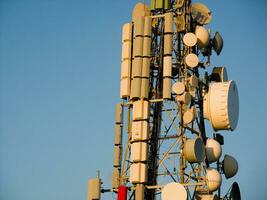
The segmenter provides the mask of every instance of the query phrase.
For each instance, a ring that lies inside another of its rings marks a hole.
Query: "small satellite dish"
[[[221,52],[223,47],[223,39],[219,33],[217,32],[216,31],[214,38],[212,40],[212,46],[217,55],[220,55]]]
[[[230,194],[230,200],[241,200],[241,196],[239,186],[237,182],[235,182],[232,184],[232,188]]]
[[[199,137],[198,137],[194,139],[187,139],[185,143],[184,150],[184,154],[187,161],[191,163],[200,163],[204,160],[205,156],[205,149],[203,140]]]
[[[145,4],[140,2],[136,4],[132,12],[132,21],[135,22],[138,18],[146,16],[148,16],[150,12],[149,9],[149,7]]]
[[[176,82],[175,84],[174,82],[172,89],[174,93],[178,95],[182,95],[185,91],[185,84],[182,82]]]
[[[185,62],[187,65],[188,66],[192,68],[194,68],[198,66],[199,60],[196,54],[192,53],[188,54],[185,58]]]
[[[197,22],[197,23],[202,25],[210,23],[210,22],[212,18],[211,12],[209,8],[205,5],[201,3],[193,3],[191,6],[191,15],[193,20]]]
[[[186,200],[187,198],[187,194],[186,190],[182,184],[176,182],[172,182],[170,183],[169,183],[163,187],[161,195],[162,196],[162,200],[178,200],[176,199],[182,200]]]
[[[211,81],[220,82],[224,82],[228,81],[228,77],[226,68],[224,67],[214,67],[212,71],[211,78],[210,76]]]
[[[193,33],[192,33],[188,32],[190,33],[186,33],[183,38],[183,41],[185,45],[189,47],[194,47],[192,46],[196,45],[197,41],[197,38],[195,34]]]
[[[176,100],[187,105],[191,102],[192,98],[191,94],[189,92],[185,92],[181,95],[177,95],[176,98]]]
[[[185,124],[189,124],[193,122],[195,118],[194,112],[190,111],[192,110],[188,110],[184,113],[183,118],[183,120]]]
[[[209,191],[212,192],[216,191],[221,185],[222,179],[220,174],[216,169],[212,168],[208,168],[206,171],[206,178],[207,186]]]
[[[221,158],[222,150],[221,146],[215,139],[209,138],[208,138],[206,142],[205,151],[206,149],[206,156],[209,163],[212,163],[219,160],[220,156]]]
[[[193,74],[191,77],[190,75],[189,82],[192,87],[197,87],[198,85],[199,80],[197,76]]]
[[[200,48],[204,48],[209,44],[210,40],[210,35],[208,31],[205,27],[201,26],[196,26],[195,32],[196,38],[197,36],[197,41],[198,45]]]
[[[238,171],[238,164],[237,160],[233,157],[229,155],[225,155],[224,158],[223,162],[222,163],[222,168],[226,178],[228,179],[234,176],[235,176]]]

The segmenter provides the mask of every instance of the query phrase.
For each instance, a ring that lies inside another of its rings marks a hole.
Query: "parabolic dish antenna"
[[[202,48],[208,47],[207,46],[209,43],[210,39],[210,35],[208,31],[205,27],[201,26],[196,26],[195,34],[197,38],[199,47]]]
[[[211,122],[212,126],[215,131],[220,130],[229,130],[233,131],[236,128],[238,120],[239,114],[239,105],[238,92],[237,87],[234,81],[228,81],[226,82],[211,82],[208,93],[205,95],[204,100],[204,112],[205,118],[206,118]]]
[[[232,185],[232,187],[230,195],[230,200],[241,200],[241,196],[239,186],[237,182],[234,182]]]
[[[211,77],[211,81],[219,82],[223,82],[228,81],[228,77],[226,68],[224,67],[214,67],[212,71]]]
[[[228,179],[236,175],[238,171],[238,163],[235,158],[231,156],[226,154],[224,157],[224,159],[222,163],[223,167],[223,171],[225,175],[226,178]]]
[[[196,45],[197,41],[197,38],[195,34],[193,33],[192,33],[188,32],[190,33],[186,33],[183,38],[183,41],[185,45],[189,47],[194,47],[192,46]]]
[[[223,47],[223,39],[219,33],[217,32],[216,31],[214,38],[212,40],[212,46],[217,55],[220,55],[221,52]]]
[[[200,138],[198,137],[194,139],[188,139],[185,143],[184,150],[184,154],[187,161],[191,163],[200,163],[204,160],[205,156],[205,149],[203,140]]]
[[[212,162],[218,161],[222,153],[222,149],[220,144],[215,139],[209,138],[208,138],[206,142],[205,151],[206,149],[206,156],[209,163],[214,163]]]
[[[193,20],[197,22],[197,23],[202,25],[210,23],[210,22],[212,18],[211,12],[209,8],[205,5],[201,3],[193,3],[191,6],[191,15]]]
[[[169,183],[163,187],[161,197],[162,195],[162,200],[186,200],[187,198],[187,193],[184,187],[184,186],[179,183],[175,182],[170,182],[172,183]]]

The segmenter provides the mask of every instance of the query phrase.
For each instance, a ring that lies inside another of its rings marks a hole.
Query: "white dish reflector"
[[[209,138],[208,138],[206,142],[205,151],[206,149],[206,156],[209,163],[212,163],[219,160],[221,156],[222,152],[222,149],[220,144],[215,139]]]
[[[191,6],[191,15],[194,21],[195,21],[199,24],[204,25],[202,24],[207,24],[211,22],[212,17],[210,9],[205,5],[201,3],[193,3]]]
[[[221,185],[222,179],[220,174],[217,170],[212,168],[208,168],[206,171],[206,179],[208,190],[211,192],[216,191]]]
[[[186,200],[187,198],[187,193],[184,187],[184,186],[179,183],[175,182],[170,182],[172,183],[169,183],[163,187],[161,197],[162,195],[162,200]]]
[[[185,58],[185,62],[189,67],[193,68],[198,66],[199,60],[197,55],[193,53],[188,54]]]
[[[205,48],[209,43],[210,39],[210,35],[207,29],[202,26],[196,26],[195,33],[195,34],[197,38],[197,42],[199,47],[201,48]]]
[[[193,33],[186,33],[183,38],[183,41],[185,45],[189,47],[194,47],[192,46],[196,45],[197,41],[197,38],[195,34]]]

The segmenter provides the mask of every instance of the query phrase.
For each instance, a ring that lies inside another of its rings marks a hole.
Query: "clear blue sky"
[[[131,19],[131,11],[136,1],[117,0],[113,1],[71,0],[0,0],[0,200],[86,200],[87,178],[95,176],[96,169],[100,169],[106,186],[110,183],[113,157],[114,104],[119,100],[119,92],[121,37],[121,25]],[[240,98],[240,115],[238,129],[232,133],[224,132],[226,144],[222,151],[233,155],[239,160],[240,170],[236,177],[223,183],[227,187],[235,180],[239,182],[244,200],[265,200],[267,193],[266,181],[267,149],[267,114],[267,68],[266,64],[267,56],[267,4],[265,0],[250,1],[246,0],[224,1],[204,0],[213,12],[213,20],[210,26],[213,32],[219,30],[225,41],[225,46],[220,57],[213,55],[212,65],[222,65],[227,67],[229,78],[237,81]],[[102,199],[111,200],[110,196]]]

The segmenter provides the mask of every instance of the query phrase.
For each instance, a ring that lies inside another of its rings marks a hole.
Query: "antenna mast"
[[[208,25],[212,20],[211,12],[207,6],[201,3],[193,3],[189,0],[151,0],[150,6],[143,3],[137,3],[132,12],[132,21],[123,25],[122,36],[122,48],[120,94],[121,102],[116,105],[113,175],[112,189],[102,189],[100,177],[89,181],[89,191],[88,200],[99,199],[101,192],[113,192],[118,200],[174,200],[179,199],[183,200],[232,199],[237,200],[241,199],[238,184],[234,183],[229,191],[225,196],[221,196],[222,173],[227,179],[234,176],[238,170],[237,161],[231,156],[226,154],[221,161],[222,148],[224,141],[219,131],[232,131],[236,128],[238,119],[238,92],[235,82],[228,79],[225,67],[214,67],[211,73],[207,72],[211,65],[211,57],[212,53],[220,54],[223,46],[223,39],[217,31],[212,38]],[[212,130],[204,125],[208,120],[211,124]]]

